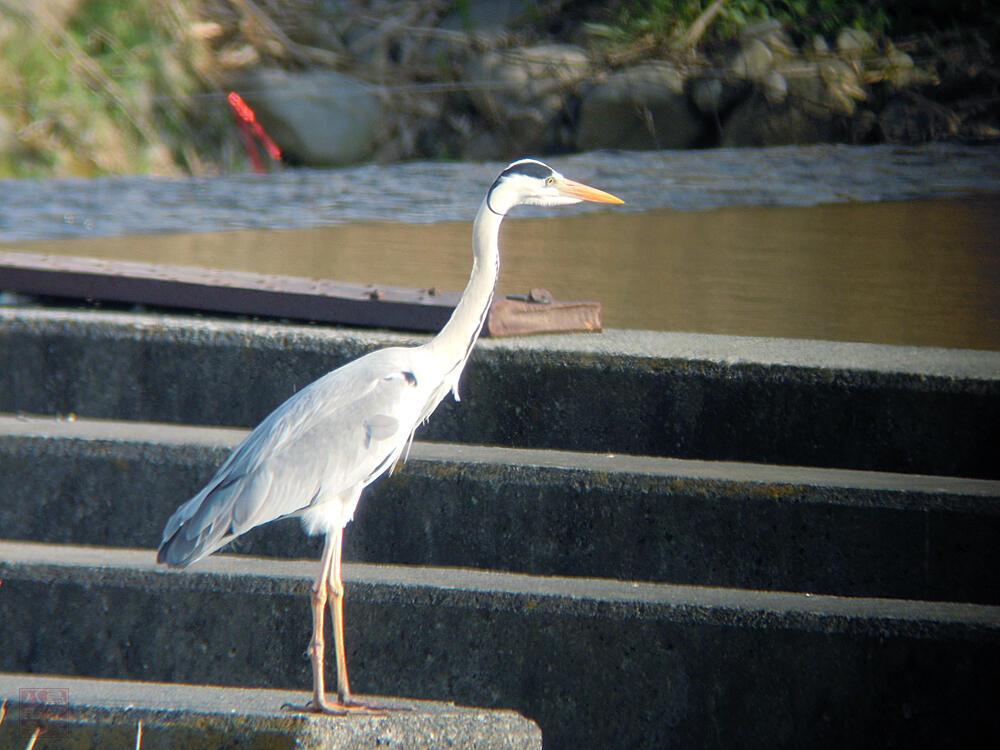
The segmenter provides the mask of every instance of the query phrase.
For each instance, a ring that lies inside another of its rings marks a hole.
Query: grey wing
[[[185,566],[213,552],[247,530],[277,518],[298,514],[315,504],[362,488],[393,466],[416,427],[424,400],[410,349],[389,349],[372,353],[324,376],[283,403],[247,436],[199,493],[178,508],[166,524],[157,559],[174,567]]]

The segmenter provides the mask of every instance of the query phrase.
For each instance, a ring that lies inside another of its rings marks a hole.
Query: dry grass
[[[204,117],[205,102],[214,102],[215,63],[207,42],[198,36],[197,0],[82,0],[62,18],[54,18],[41,3],[30,12],[13,0],[0,1],[0,176],[85,176],[139,172],[164,175],[207,172],[224,160],[228,140],[230,153],[238,153],[224,100],[213,105],[220,113],[214,117]]]

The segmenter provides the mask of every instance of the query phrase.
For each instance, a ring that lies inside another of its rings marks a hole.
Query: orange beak
[[[611,194],[589,186],[570,180],[565,179],[558,182],[558,187],[561,192],[567,195],[587,201],[610,204],[623,204],[624,201]]]

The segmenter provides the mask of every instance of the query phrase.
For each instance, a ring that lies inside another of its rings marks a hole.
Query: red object
[[[258,153],[254,139],[262,145],[272,160],[280,162],[281,150],[267,134],[257,120],[253,111],[237,92],[230,92],[227,97],[228,102],[236,117],[245,149],[256,173],[262,173],[266,171]]]

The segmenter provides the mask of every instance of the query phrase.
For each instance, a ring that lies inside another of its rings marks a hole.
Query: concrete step
[[[995,676],[1000,668],[1000,607],[970,604],[834,597],[586,579],[548,578],[464,570],[351,564],[345,566],[347,642],[352,684],[361,693],[410,697],[513,710],[537,721],[550,748],[697,747],[701,748],[848,747],[994,747],[1000,730]],[[309,628],[307,591],[317,563],[214,555],[188,571],[169,571],[155,565],[153,551],[0,542],[0,571],[4,612],[0,625],[0,671],[304,690],[310,684],[305,649]]]
[[[6,705],[6,718],[0,722],[0,748],[24,748],[37,728],[42,727],[38,747],[64,747],[220,750],[227,748],[299,748],[303,750],[363,750],[388,747],[436,750],[443,747],[482,748],[494,750],[541,749],[541,732],[536,724],[510,711],[461,708],[448,703],[377,698],[379,704],[410,709],[376,714],[330,717],[291,712],[282,708],[284,704],[301,705],[307,697],[301,692],[274,690],[90,679],[21,673],[0,675],[0,702]]]
[[[995,446],[1000,444],[1000,353],[611,330],[601,334],[482,341],[475,350],[463,380],[463,403],[445,402],[419,436],[430,440],[510,446],[992,478],[1000,478]],[[24,307],[0,309],[0,412],[73,413],[86,417],[251,427],[289,395],[323,373],[375,347],[424,340],[419,337],[284,324],[118,312],[71,311]]]
[[[468,567],[543,575],[564,575],[849,595],[1000,603],[1000,482],[964,479],[428,443],[417,442],[406,465],[370,489],[346,535],[345,559],[366,562]],[[176,507],[204,484],[245,431],[134,423],[0,417],[0,528],[5,538],[39,542],[156,547],[164,523]],[[235,543],[241,553],[283,557],[319,557],[320,540],[306,538],[295,520],[258,528]]]

